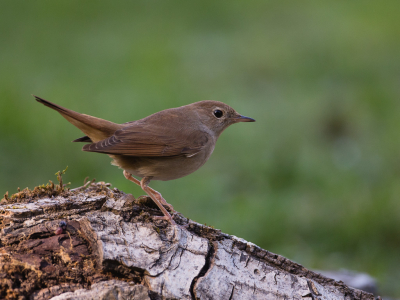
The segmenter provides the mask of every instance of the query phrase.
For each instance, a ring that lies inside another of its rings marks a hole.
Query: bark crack
[[[234,293],[235,289],[235,285],[233,285],[233,286],[230,297],[229,296],[229,300],[232,300],[233,298]]]
[[[173,270],[176,270],[179,266],[181,262],[182,256],[185,250],[183,249],[181,249],[181,251],[178,264]]]
[[[194,288],[199,278],[204,277],[208,270],[210,269],[212,262],[214,259],[216,252],[216,251],[215,247],[213,243],[210,243],[209,246],[210,246],[206,256],[205,263],[204,265],[197,276],[192,280],[190,288],[190,293],[192,297],[193,300],[194,300],[198,299],[196,298]]]

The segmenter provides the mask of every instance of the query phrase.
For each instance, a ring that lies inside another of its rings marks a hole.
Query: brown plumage
[[[81,114],[52,103],[39,97],[35,96],[37,101],[57,111],[66,119],[87,135],[73,141],[76,142],[89,142],[83,147],[83,151],[103,153],[113,158],[113,164],[123,169],[126,178],[141,186],[144,191],[149,195],[160,208],[168,220],[174,224],[173,219],[162,205],[168,206],[174,212],[172,206],[167,203],[158,192],[148,187],[149,180],[173,180],[187,175],[197,170],[207,161],[213,151],[219,135],[230,125],[239,122],[253,122],[253,119],[240,115],[231,107],[221,102],[206,100],[180,107],[163,110],[140,120],[119,124],[87,115]],[[142,178],[141,182],[130,175],[131,174]]]

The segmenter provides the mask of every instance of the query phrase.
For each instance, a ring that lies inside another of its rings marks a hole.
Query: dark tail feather
[[[82,142],[93,143],[93,141],[89,138],[91,137],[85,136],[80,138],[79,138],[72,141],[73,142]]]

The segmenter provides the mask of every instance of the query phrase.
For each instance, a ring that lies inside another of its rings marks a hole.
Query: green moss
[[[1,204],[13,203],[22,202],[26,202],[27,199],[32,199],[41,197],[46,196],[50,197],[53,196],[57,196],[62,194],[67,191],[66,186],[71,183],[63,184],[62,174],[64,175],[68,167],[62,171],[58,171],[56,174],[59,184],[55,184],[49,179],[49,183],[36,186],[31,190],[27,187],[21,191],[18,186],[18,192],[9,196],[8,191],[6,192],[4,196],[0,201]],[[18,208],[17,206],[12,208]]]

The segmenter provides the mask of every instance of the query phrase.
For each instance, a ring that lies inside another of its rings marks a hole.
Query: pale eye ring
[[[223,116],[223,112],[221,110],[217,109],[213,111],[213,113],[216,118],[221,118]]]

